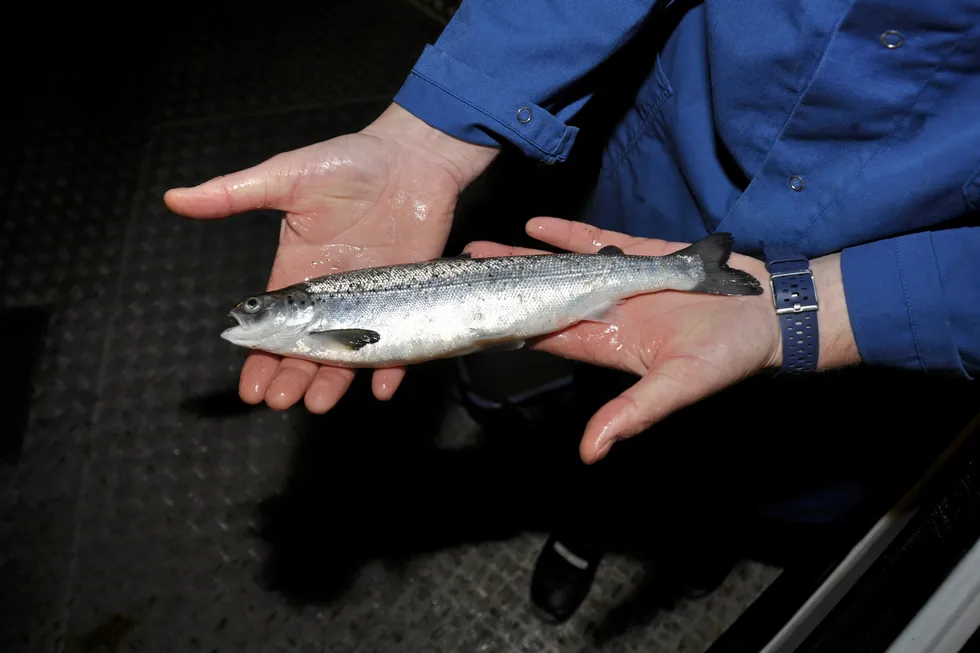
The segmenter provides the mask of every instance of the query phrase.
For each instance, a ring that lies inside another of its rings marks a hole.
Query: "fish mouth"
[[[228,313],[228,316],[234,319],[237,323],[237,325],[245,329],[248,325],[244,317],[234,310],[233,310]],[[233,329],[234,327],[230,327]]]
[[[227,328],[220,334],[223,339],[233,344],[240,345],[244,344],[246,333],[249,325],[245,318],[233,310],[227,315],[235,320],[236,325]]]
[[[235,345],[244,345],[245,341],[245,331],[242,326],[238,325],[226,329],[220,334],[221,338]]]

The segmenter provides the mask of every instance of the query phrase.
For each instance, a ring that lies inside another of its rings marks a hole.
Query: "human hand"
[[[580,444],[580,455],[587,464],[603,459],[615,442],[640,433],[667,416],[760,372],[779,369],[782,359],[781,339],[769,285],[763,282],[764,295],[734,297],[666,291],[630,298],[612,311],[606,323],[586,321],[537,340],[533,347],[565,358],[633,373],[640,377],[636,384],[603,406],[588,422]],[[824,370],[860,362],[844,303],[838,256],[832,255],[811,262],[821,303],[819,368]],[[628,254],[665,255],[684,248],[687,244],[632,237],[557,218],[535,218],[527,223],[527,234],[545,243],[571,252],[592,253],[607,245],[619,246]],[[546,253],[487,242],[474,242],[465,249],[475,257]],[[727,264],[750,273],[762,282],[769,277],[763,261],[734,253]]]
[[[213,219],[258,209],[283,210],[279,245],[266,289],[277,289],[323,274],[357,268],[420,261],[440,256],[446,244],[458,195],[492,160],[498,150],[463,143],[432,128],[394,104],[365,130],[280,154],[253,167],[188,188],[169,190],[163,198],[171,211],[195,219]],[[253,405],[265,401],[272,409],[285,410],[303,398],[309,411],[322,414],[331,409],[351,385],[355,371],[252,351],[243,367],[238,390],[243,400]],[[390,399],[404,375],[404,367],[374,371],[372,389],[378,399]]]

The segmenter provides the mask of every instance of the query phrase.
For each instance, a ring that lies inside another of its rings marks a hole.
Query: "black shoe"
[[[539,618],[546,622],[556,624],[567,621],[576,611],[589,593],[602,553],[594,547],[562,540],[553,534],[549,538],[539,555],[532,578],[530,595],[532,609]]]
[[[688,559],[680,572],[683,574],[681,591],[683,596],[690,599],[699,599],[712,593],[721,586],[739,561],[738,556],[727,552],[717,552],[711,551],[694,560]]]

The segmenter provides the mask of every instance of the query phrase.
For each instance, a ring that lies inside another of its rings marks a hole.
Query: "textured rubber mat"
[[[703,650],[776,574],[774,569],[744,563],[712,596],[659,609],[645,603],[641,567],[616,555],[603,562],[593,593],[574,620],[559,628],[546,628],[530,616],[526,600],[532,565],[549,524],[542,500],[571,465],[554,461],[575,458],[574,442],[490,440],[480,435],[453,398],[448,366],[416,369],[396,400],[381,407],[359,383],[337,411],[320,419],[244,407],[234,392],[243,354],[217,338],[229,305],[265,283],[278,231],[278,216],[261,213],[202,224],[167,213],[160,198],[167,188],[201,181],[288,149],[359,128],[384,106],[423,46],[437,35],[438,23],[403,1],[358,4],[312,3],[269,20],[214,8],[195,10],[193,22],[175,13],[151,33],[131,31],[101,40],[96,29],[54,48],[64,55],[35,63],[4,136],[5,155],[0,164],[0,285],[8,329],[29,328],[40,344],[15,339],[28,404],[15,436],[4,436],[0,484],[0,640],[8,651],[459,651]]]
[[[120,273],[123,236],[131,209],[145,136],[138,131],[103,132],[96,128],[84,138],[52,120],[47,129],[31,129],[31,140],[18,153],[3,197],[2,246],[4,305],[13,313],[45,315],[42,347],[30,365],[11,374],[30,375],[30,404],[16,462],[5,466],[0,478],[3,488],[2,533],[3,563],[0,567],[0,617],[5,645],[16,651],[52,650],[64,631],[64,615],[69,596],[66,586],[75,566],[76,517],[92,439],[89,428],[98,393],[107,323],[114,301],[113,292]],[[6,341],[22,348],[30,338]]]

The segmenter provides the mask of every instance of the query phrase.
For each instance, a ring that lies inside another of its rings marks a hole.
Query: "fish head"
[[[310,325],[315,321],[316,311],[312,298],[303,290],[294,287],[252,296],[237,304],[228,314],[238,323],[222,332],[221,337],[235,345],[278,353],[284,353],[290,350],[299,338],[306,334]]]

